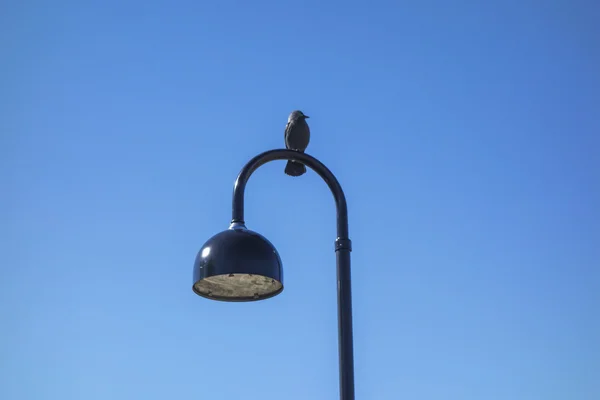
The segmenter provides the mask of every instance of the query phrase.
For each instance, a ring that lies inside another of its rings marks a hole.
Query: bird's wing
[[[286,125],[284,133],[284,140],[287,147],[287,141],[288,135],[292,128],[294,124],[294,121],[289,121]]]
[[[284,132],[284,138],[287,137],[290,127],[291,123],[291,121],[289,122],[287,122],[286,125]]]

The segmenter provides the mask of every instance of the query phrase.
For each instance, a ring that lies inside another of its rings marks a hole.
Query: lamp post
[[[252,159],[242,169],[234,184],[231,225],[228,229],[213,236],[202,246],[195,260],[193,275],[193,291],[200,296],[211,299],[225,301],[252,301],[265,299],[281,293],[283,289],[283,277],[282,262],[274,246],[263,236],[246,228],[244,217],[244,193],[247,182],[253,172],[263,164],[276,160],[292,160],[301,162],[316,172],[328,185],[335,199],[337,215],[337,237],[335,241],[337,272],[338,328],[340,383],[340,400],[354,400],[354,375],[350,262],[351,242],[348,235],[348,220],[346,199],[341,186],[331,171],[317,159],[307,154],[285,149],[265,151]]]

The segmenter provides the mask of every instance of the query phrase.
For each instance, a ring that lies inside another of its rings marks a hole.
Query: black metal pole
[[[348,233],[348,216],[347,205],[344,193],[338,181],[331,171],[317,159],[307,154],[285,149],[278,149],[264,152],[251,159],[242,169],[237,178],[234,185],[232,208],[232,223],[245,224],[244,217],[244,193],[247,182],[254,171],[262,165],[275,160],[292,160],[301,162],[316,172],[327,184],[335,198],[337,217],[337,237],[335,244],[337,271],[338,328],[340,384],[340,400],[354,400],[354,371],[353,348],[352,316],[351,281],[350,261],[351,243]]]
[[[338,237],[336,245],[337,280],[338,286],[337,290],[338,306],[338,334],[340,377],[340,398],[343,400],[354,400],[354,376],[353,353],[352,305],[350,260],[351,244],[350,239],[342,240]]]

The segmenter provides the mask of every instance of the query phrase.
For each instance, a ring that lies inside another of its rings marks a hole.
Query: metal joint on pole
[[[345,250],[352,251],[352,244],[350,239],[346,238],[342,238],[338,237],[335,242],[335,251],[341,250]]]

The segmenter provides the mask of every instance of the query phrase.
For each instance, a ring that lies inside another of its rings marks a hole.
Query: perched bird
[[[309,116],[304,115],[302,111],[296,110],[289,115],[284,137],[286,148],[294,151],[304,152],[308,145],[310,140],[310,130],[306,120]],[[303,175],[306,171],[306,166],[299,162],[290,160],[287,164],[284,171],[287,175],[295,177]]]

